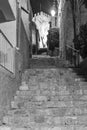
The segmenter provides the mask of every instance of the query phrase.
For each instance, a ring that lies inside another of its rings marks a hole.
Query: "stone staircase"
[[[17,91],[13,101],[11,103],[11,108],[6,114],[3,118],[3,122],[1,127],[0,125],[0,130],[87,130],[87,83],[83,78],[78,76],[73,70],[74,69],[60,67],[56,67],[56,63],[54,58],[50,58],[46,57],[46,60],[44,56],[44,63],[42,59],[42,57],[35,57],[33,60],[32,58],[33,62],[31,64],[31,68],[25,71],[22,77],[22,82],[20,87],[19,85],[19,90]]]
[[[34,55],[32,59],[30,61],[30,67],[33,68],[52,68],[59,67],[57,68],[62,67],[69,67],[70,66],[69,62],[63,60],[58,58],[59,57],[52,57],[44,55],[39,56],[41,55]]]

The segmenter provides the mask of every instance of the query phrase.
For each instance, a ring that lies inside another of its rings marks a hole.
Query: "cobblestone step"
[[[55,58],[42,58],[44,59],[38,58],[33,58],[32,61],[31,65],[31,69],[25,71],[22,76],[22,82],[20,87],[19,85],[19,90],[17,91],[13,101],[11,103],[11,108],[3,118],[3,126],[0,126],[0,130],[79,130],[87,130],[87,83],[83,78],[78,76],[73,69],[63,68],[64,66],[65,68],[63,61],[56,62]],[[60,63],[57,67],[60,66],[60,68],[56,68],[56,63]]]
[[[87,125],[87,116],[83,115],[77,116],[65,116],[61,117],[57,116],[47,116],[43,114],[39,115],[35,114],[37,115],[33,114],[32,117],[30,116],[31,117],[27,116],[29,117],[16,116],[12,117],[8,116],[5,116],[3,120],[3,123],[7,125],[19,127],[21,126],[22,127],[30,127],[39,125],[42,126],[40,125],[46,126],[50,126],[48,125],[53,126],[63,126],[61,125],[66,126],[72,126],[76,125],[74,126],[83,125]]]
[[[42,126],[34,128],[33,130],[75,130],[73,129],[78,130],[87,130],[87,127],[86,126],[82,126],[78,125],[80,126],[75,127],[77,126],[62,126],[56,127],[44,126],[45,127]],[[19,128],[5,126],[1,126],[0,129],[1,130],[32,130],[32,128],[25,128],[17,127]]]
[[[58,115],[58,117],[69,116],[82,116],[83,114],[83,116],[87,115],[87,107],[82,108],[84,107],[74,107],[76,108],[70,107],[63,107],[59,108],[61,107],[57,108],[56,107],[54,108],[38,108],[33,106],[33,107],[28,106],[30,107],[28,108],[23,108],[24,110],[25,111],[21,110],[22,111],[15,110],[17,111],[10,110],[7,114],[7,115],[12,116],[18,115],[21,116],[27,116],[31,114],[42,114],[42,113],[47,116],[51,116],[55,117],[53,116],[57,117]]]

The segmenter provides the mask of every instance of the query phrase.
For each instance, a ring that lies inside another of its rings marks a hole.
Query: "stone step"
[[[8,126],[0,126],[1,128],[0,130],[75,130],[73,129],[78,130],[78,129],[83,130],[87,130],[87,127],[85,127],[87,124],[87,93],[86,88],[87,90],[87,84],[82,77],[79,78],[77,74],[72,70],[71,70],[64,68],[60,68],[65,65],[63,61],[56,62],[55,59],[50,58],[50,59],[45,58],[41,60],[37,58],[32,60],[31,67],[35,69],[30,69],[24,72],[22,76],[22,85],[18,88],[20,89],[16,92],[16,96],[14,97],[14,101],[11,102],[11,110],[8,111],[6,115],[3,119],[3,124],[5,124]],[[60,69],[56,69],[55,67],[56,63],[59,63]]]
[[[23,84],[20,86],[19,85],[19,90],[24,91],[25,91],[29,90],[28,83],[27,85],[25,81],[21,83]]]
[[[39,96],[35,95],[31,94],[32,95],[27,96],[29,95],[25,96],[20,95],[22,96],[19,95],[14,97],[14,101],[11,102],[11,107],[14,108],[18,108],[18,106],[24,106],[24,101],[26,105],[27,102],[28,107],[32,101],[33,104],[40,106],[38,105],[42,106],[41,105],[44,107],[60,107],[58,106],[62,107],[66,107],[68,104],[68,107],[80,106],[78,107],[83,106],[87,106],[87,95],[80,96],[74,95],[74,97],[70,96],[72,97],[68,96],[64,96],[66,95],[60,96],[58,96],[54,97],[56,96],[52,97],[54,96],[48,97],[50,96],[46,97],[48,96],[43,96],[37,95]],[[23,92],[22,93],[23,95]],[[28,92],[27,93],[28,95]]]
[[[17,115],[13,116],[5,116],[3,119],[3,123],[9,126],[14,126],[18,127],[22,126],[20,127],[25,127],[25,128],[30,126],[32,124],[31,119],[31,117],[27,116],[29,117],[25,116],[24,117],[22,116]]]
[[[37,105],[31,103],[30,105],[29,103],[29,107],[26,103],[25,106],[22,106],[22,110],[20,109],[21,110],[17,109],[15,110],[13,109],[8,112],[7,115],[9,115],[13,116],[18,114],[19,115],[25,116],[31,114],[29,113],[33,114],[34,112],[34,114],[39,113],[39,114],[44,113],[44,115],[51,116],[60,116],[58,117],[65,116],[70,116],[77,115],[75,116],[85,115],[86,114],[87,116],[87,106],[83,107],[84,106],[76,107],[67,107],[69,106],[63,107],[58,106],[60,107],[43,107],[43,104],[38,104],[40,105],[35,104]]]
[[[68,106],[64,107],[54,105],[52,106],[51,107],[48,101],[47,106],[45,103],[41,102],[29,102],[23,103],[25,102],[18,104],[19,105],[15,108],[17,109],[13,109],[13,108],[6,114],[10,115],[9,114],[11,115],[12,113],[12,115],[17,113],[20,114],[27,114],[31,112],[32,113],[34,111],[43,111],[43,113],[47,114],[45,112],[47,111],[48,112],[47,115],[48,115],[50,111],[51,116],[54,111],[55,114],[55,111],[57,116],[57,112],[60,116],[61,114],[61,110],[63,115],[63,109],[65,111],[65,115],[82,115],[87,114],[87,105],[84,105],[84,108],[83,105],[77,106],[79,105],[75,106],[73,105],[72,107]]]
[[[36,99],[36,101],[40,101],[41,98],[45,98],[47,102],[47,99],[48,101],[50,97],[50,100],[55,101],[60,101],[58,100],[63,101],[71,101],[73,99],[74,100],[78,100],[76,101],[83,100],[81,101],[87,100],[87,96],[86,91],[85,93],[82,89],[74,91],[73,96],[74,97],[70,96],[70,95],[69,91],[60,92],[56,91],[52,91],[52,92],[49,90],[42,90],[44,91],[40,90],[37,89],[37,90],[28,91],[30,90],[26,91],[17,91],[16,94],[17,96],[14,97],[14,101],[15,99],[20,100],[18,99],[23,100],[21,99],[31,100],[32,98],[32,101]],[[54,95],[55,93],[55,97]]]
[[[50,126],[48,125],[53,126],[61,126],[61,125],[65,126],[69,125],[67,126],[77,125],[75,126],[80,125],[87,125],[87,115],[73,116],[65,116],[61,117],[57,116],[47,116],[42,113],[41,115],[37,114],[33,114],[31,118],[31,116],[29,117],[30,116],[26,117],[24,117],[17,115],[19,116],[12,116],[14,117],[9,116],[5,116],[3,119],[3,123],[11,126],[28,127],[32,127],[32,125],[35,126],[33,125],[38,125],[39,122],[39,125],[43,125],[46,126],[46,125]]]
[[[20,126],[21,127],[16,127],[4,126],[0,126],[0,130],[31,130],[31,128],[24,128]]]
[[[82,125],[77,125],[79,126],[56,126],[52,127],[48,126],[42,126],[34,128],[33,130],[74,130],[74,129],[77,130],[87,130],[87,127]],[[31,128],[27,128],[15,127],[1,126],[0,125],[0,130],[32,130]]]

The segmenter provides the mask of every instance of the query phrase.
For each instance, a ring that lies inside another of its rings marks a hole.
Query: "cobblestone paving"
[[[20,86],[18,91],[17,91],[13,101],[11,103],[11,108],[3,118],[3,126],[0,126],[0,130],[87,130],[87,84],[83,79],[78,77],[74,72],[72,69],[66,68],[54,68],[54,65],[49,68],[44,68],[44,64],[39,70],[40,65],[39,63],[37,68],[37,63],[34,69],[34,67],[30,69],[25,71],[22,78],[22,85]]]

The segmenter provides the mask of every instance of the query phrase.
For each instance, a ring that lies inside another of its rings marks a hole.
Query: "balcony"
[[[11,21],[15,20],[15,17],[12,9],[10,4],[9,0],[0,0],[0,23],[5,22]]]

